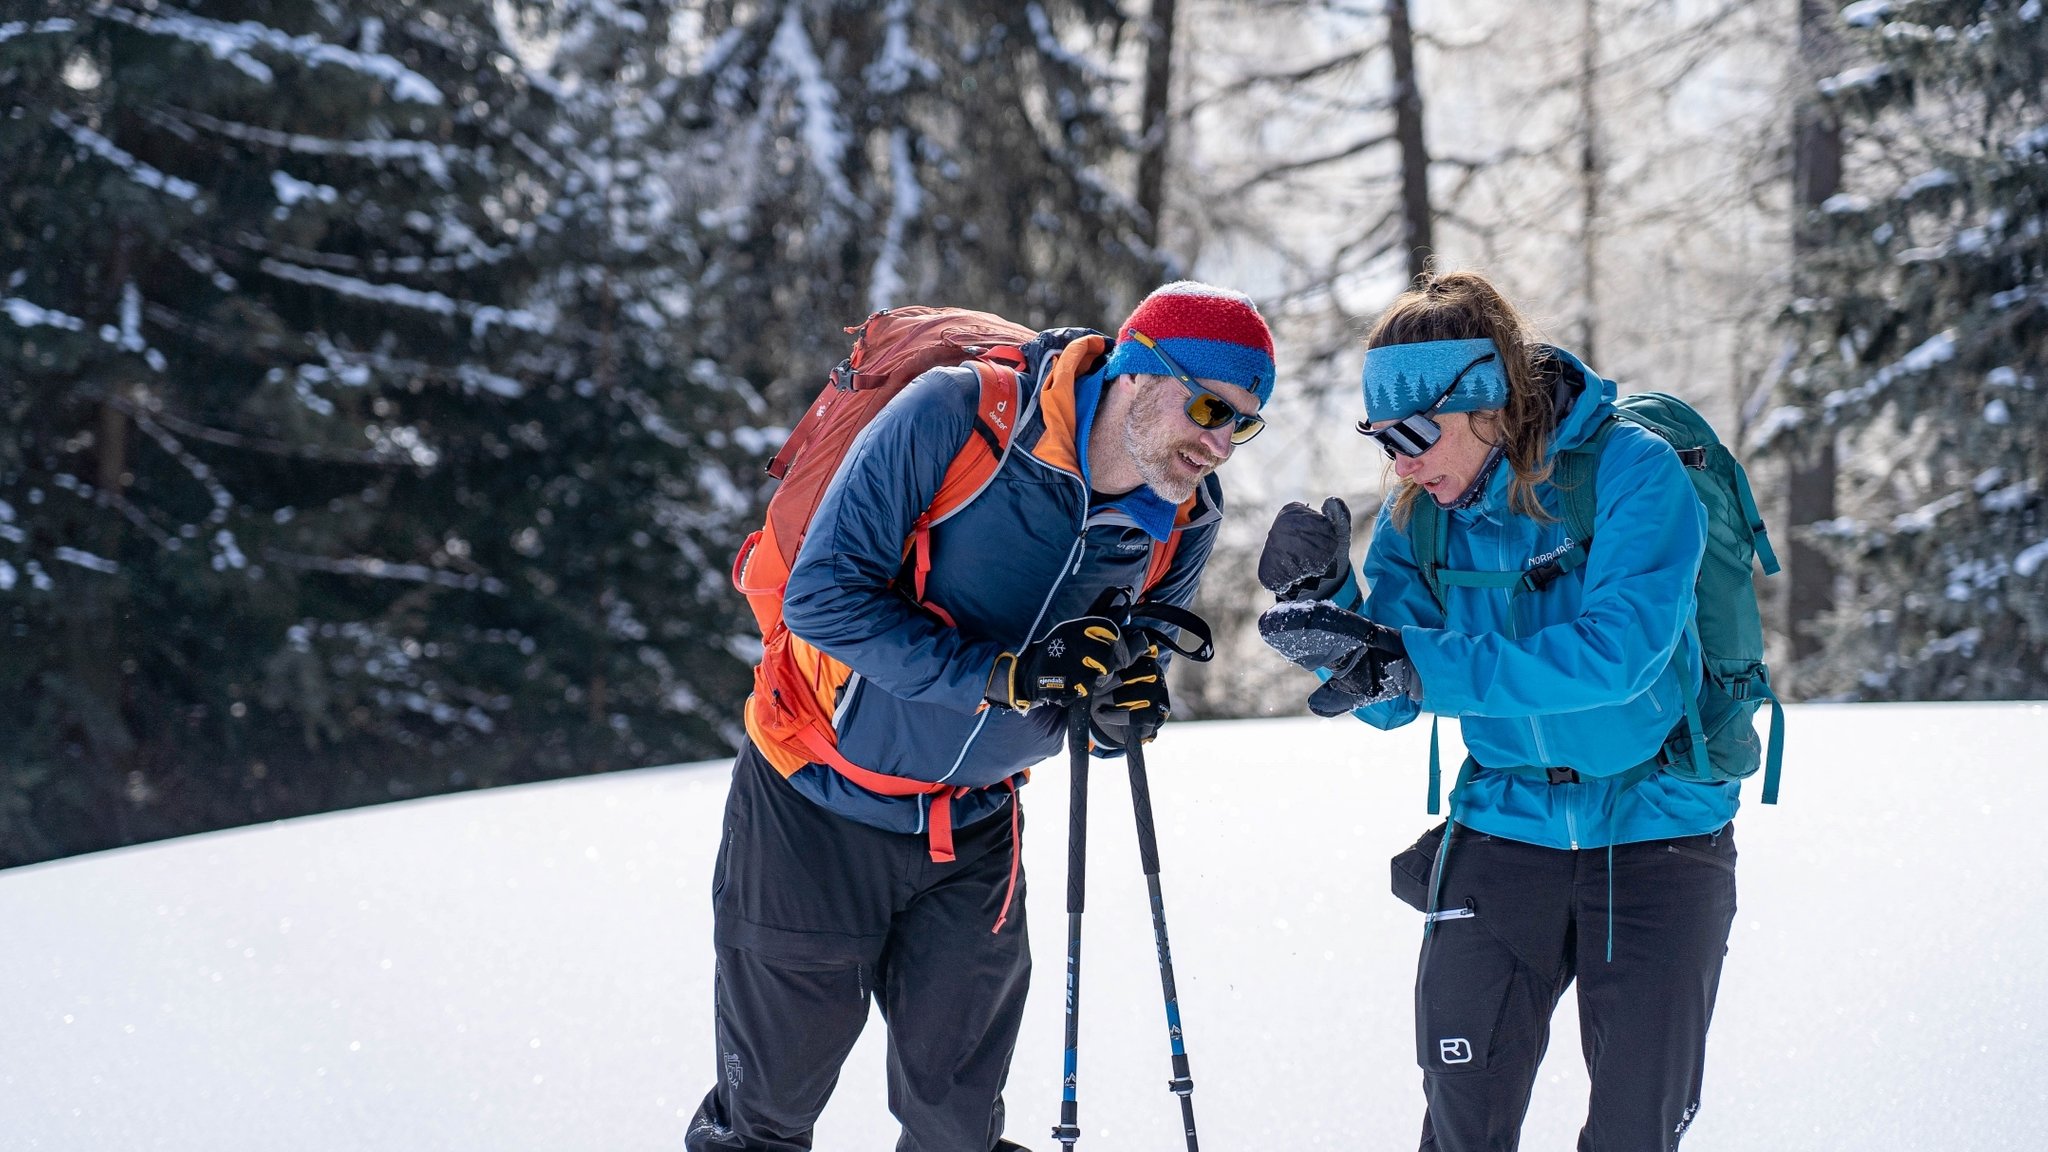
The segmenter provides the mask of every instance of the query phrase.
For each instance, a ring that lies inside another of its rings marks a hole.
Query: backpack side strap
[[[1717,449],[1726,457],[1733,479],[1740,511],[1751,533],[1754,549],[1766,575],[1776,575],[1780,570],[1780,565],[1769,539],[1766,527],[1756,503],[1745,469],[1724,447]]]

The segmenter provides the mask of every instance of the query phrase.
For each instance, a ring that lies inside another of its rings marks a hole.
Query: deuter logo
[[[1007,401],[998,401],[989,415],[989,420],[998,429],[1006,432],[1009,428],[1006,418]]]
[[[1439,1050],[1440,1060],[1446,1064],[1460,1064],[1469,1063],[1473,1056],[1470,1044],[1466,1038],[1448,1038],[1439,1040]]]

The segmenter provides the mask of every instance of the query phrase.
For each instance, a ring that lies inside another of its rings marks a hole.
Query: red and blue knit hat
[[[1204,283],[1184,280],[1170,283],[1150,293],[1125,320],[1118,333],[1118,341],[1104,368],[1106,379],[1125,374],[1173,375],[1156,354],[1132,337],[1134,328],[1162,346],[1168,355],[1193,377],[1220,380],[1254,392],[1261,406],[1270,399],[1275,371],[1274,348],[1271,333],[1252,300],[1242,293]]]

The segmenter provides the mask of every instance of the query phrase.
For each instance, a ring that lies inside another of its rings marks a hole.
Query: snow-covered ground
[[[673,1150],[712,1072],[708,888],[727,769],[703,764],[434,799],[176,841],[0,873],[0,1150]],[[1713,1033],[1704,1105],[1687,1150],[2040,1150],[2048,1144],[2048,705],[1810,706],[1791,709],[1783,806],[1746,808],[1739,820],[1741,904]],[[1423,828],[1424,728],[1383,735],[1346,721],[1280,720],[1171,727],[1151,754],[1166,896],[1203,1142],[1216,1149],[1413,1147],[1421,1108],[1409,1025],[1418,917],[1387,894],[1387,858]],[[1083,1150],[1181,1148],[1146,906],[1121,768],[1095,771],[1080,1083]],[[1027,791],[1029,898],[1038,979],[1009,1092],[1012,1137],[1044,1150],[1057,1108],[1064,939],[1065,764],[1052,762]],[[821,1149],[890,1149],[878,1021],[862,1039],[818,1132]],[[1526,1149],[1568,1149],[1583,1109],[1584,1079],[1568,996],[1526,1128]]]

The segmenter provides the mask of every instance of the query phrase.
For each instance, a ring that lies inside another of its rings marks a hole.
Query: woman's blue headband
[[[1510,390],[1504,362],[1495,343],[1487,338],[1384,345],[1367,350],[1362,377],[1364,402],[1370,422],[1398,419],[1432,409],[1440,413],[1505,408]]]

